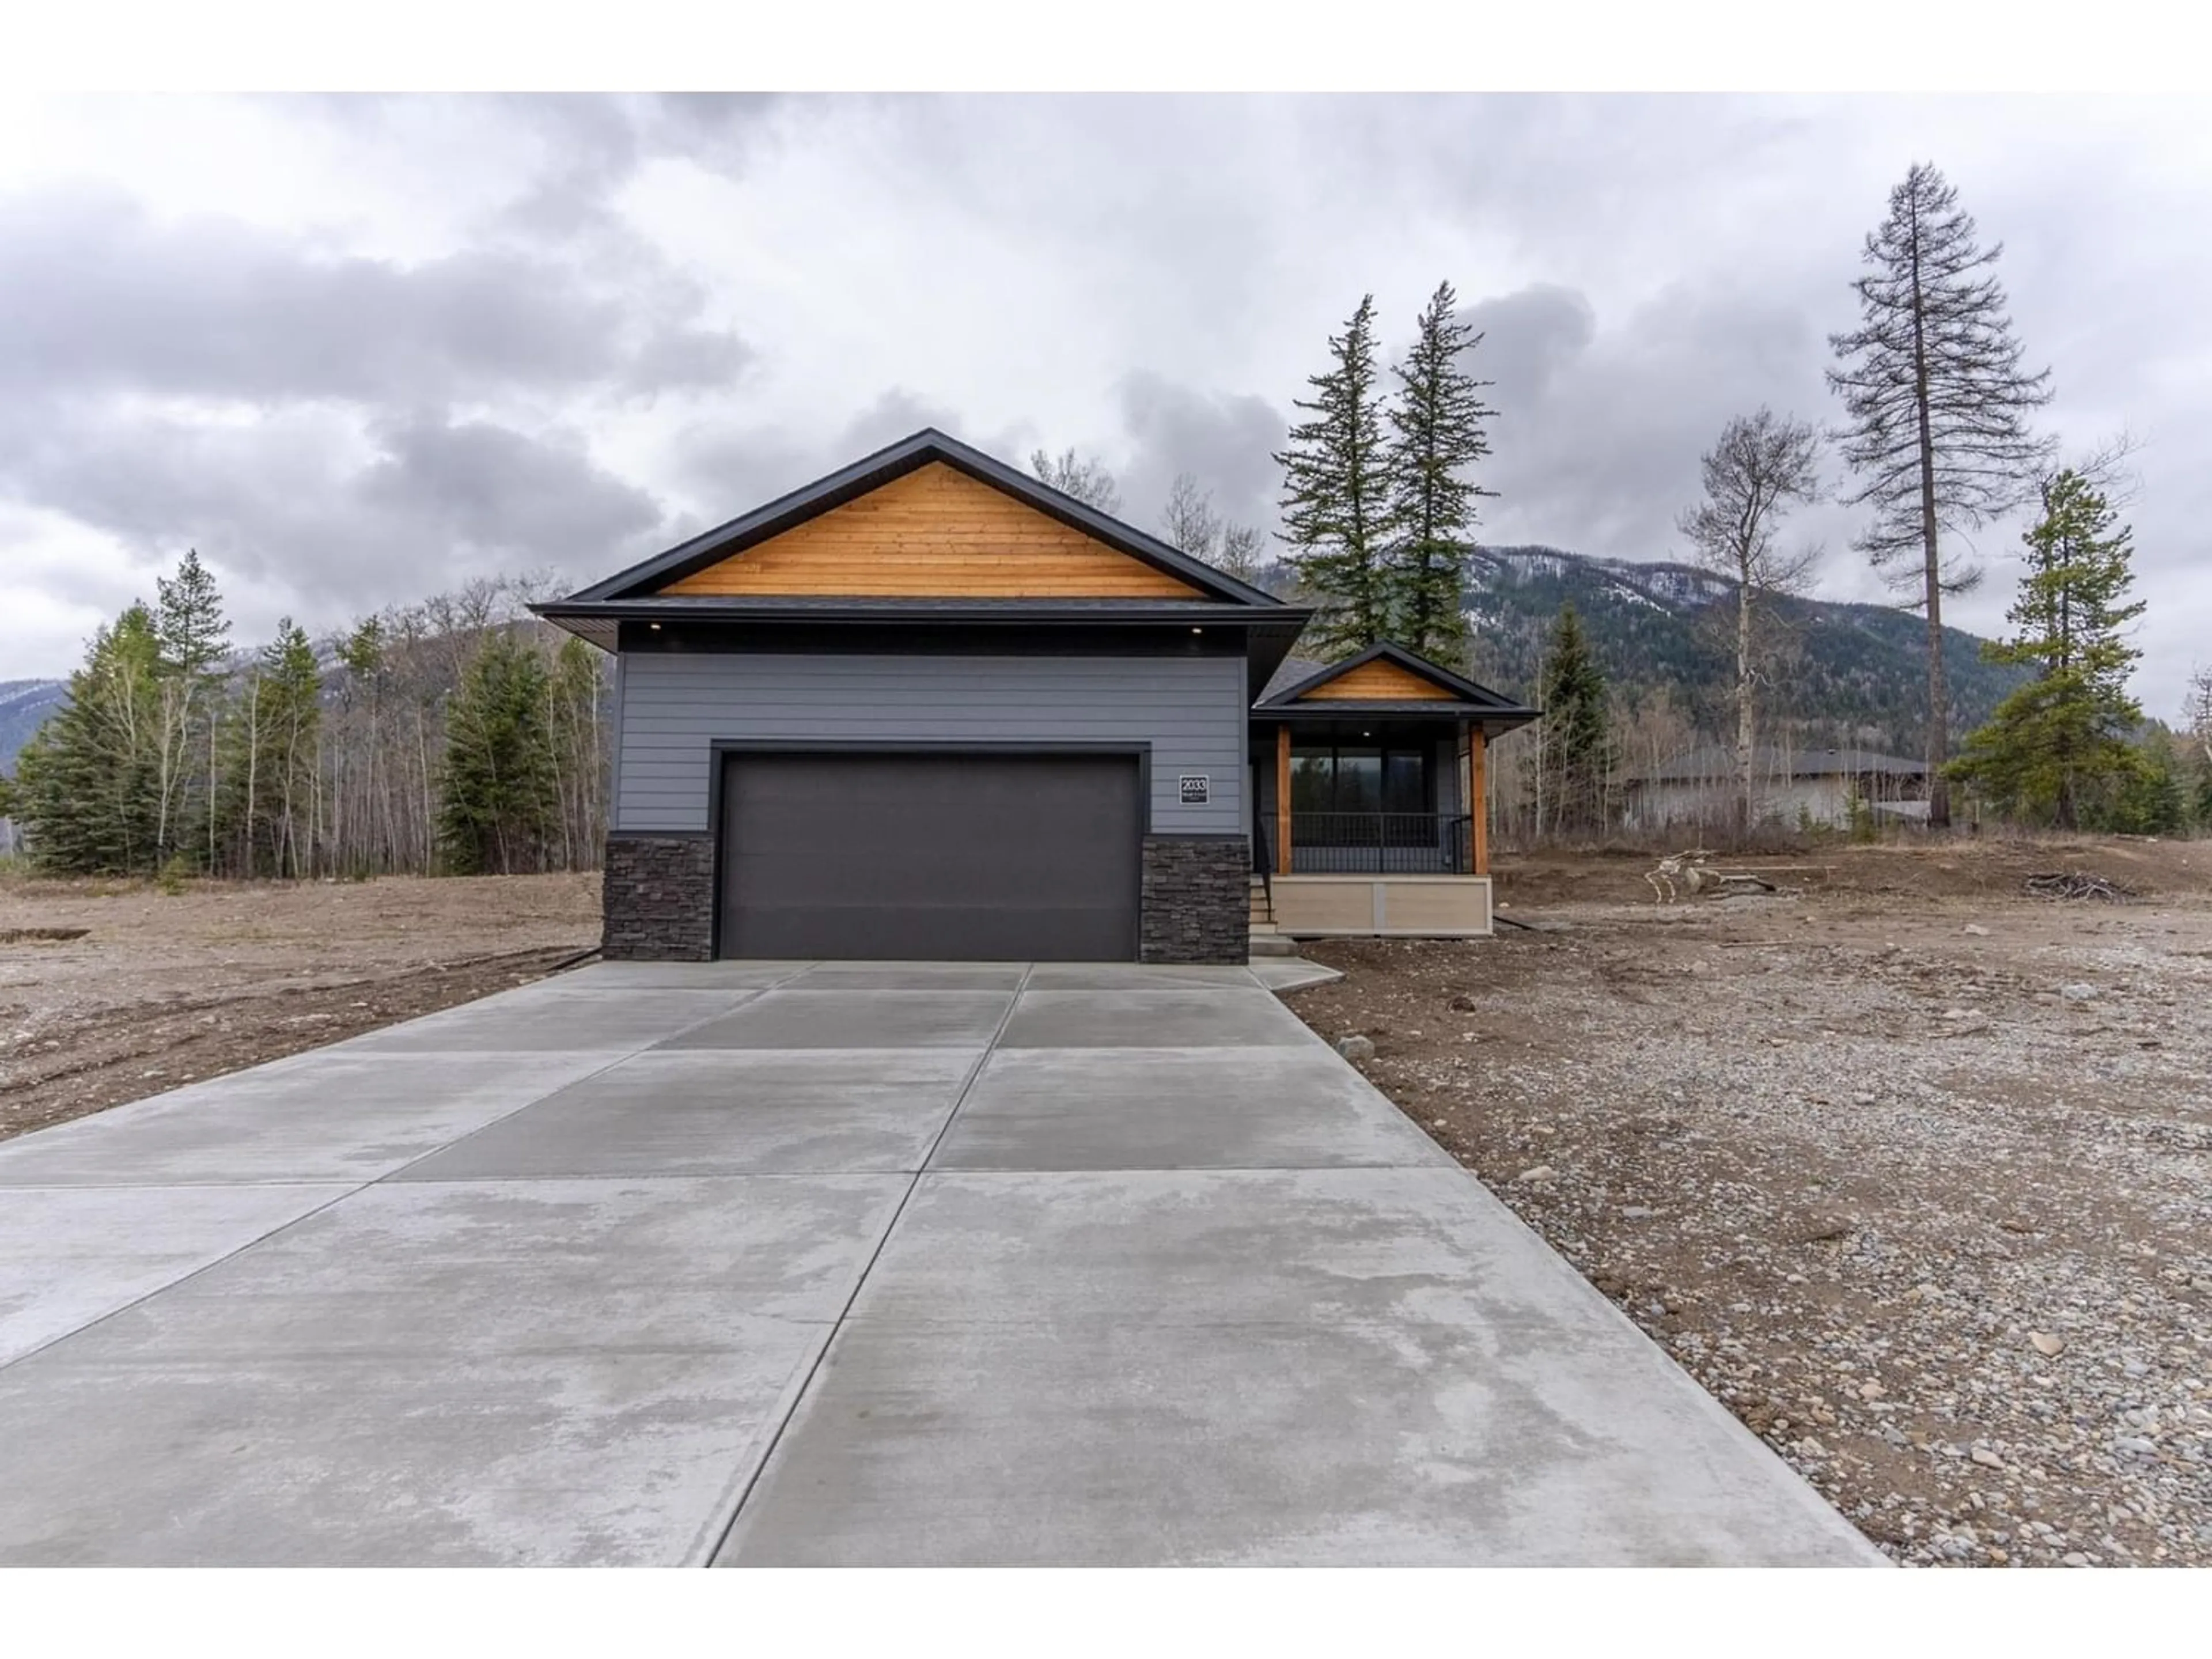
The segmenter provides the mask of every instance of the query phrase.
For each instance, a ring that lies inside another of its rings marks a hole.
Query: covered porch
[[[1534,717],[1534,712],[1393,647],[1378,647],[1344,665],[1286,664],[1291,678],[1256,703],[1250,727],[1255,926],[1294,936],[1480,937],[1493,931],[1486,814],[1488,741]]]

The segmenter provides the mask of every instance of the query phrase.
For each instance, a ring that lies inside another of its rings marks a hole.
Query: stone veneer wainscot
[[[1250,850],[1243,836],[1175,836],[1154,835],[1145,837],[1142,855],[1139,957],[1146,963],[1243,963],[1250,958]]]
[[[603,892],[603,956],[609,960],[705,961],[711,958],[714,906],[713,842],[708,836],[616,835],[606,841]]]

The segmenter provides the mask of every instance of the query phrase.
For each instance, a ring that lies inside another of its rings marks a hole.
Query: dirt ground
[[[304,884],[190,883],[173,896],[149,884],[0,878],[0,1139],[458,1004],[536,977],[597,942],[599,880],[593,875]]]
[[[1846,849],[1741,861],[1775,867],[1781,895],[1658,903],[1643,878],[1650,855],[1500,860],[1501,915],[1543,926],[1470,942],[1336,941],[1307,950],[1349,977],[1289,1000],[1325,1036],[1369,1036],[1368,1075],[1897,1560],[1922,1565],[2212,1565],[2212,843],[2113,842]],[[2127,905],[2027,897],[2027,874],[2087,869],[2141,890]]]

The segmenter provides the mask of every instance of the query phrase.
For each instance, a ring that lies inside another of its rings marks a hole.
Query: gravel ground
[[[1790,896],[1637,904],[1646,861],[1533,869],[1507,911],[1558,927],[1474,943],[1334,941],[1308,951],[1349,977],[1289,999],[1322,1035],[1371,1037],[1370,1077],[1898,1561],[1917,1565],[2212,1565],[2212,846],[2078,848],[2063,866],[2048,849],[1843,860]],[[2155,890],[2124,907],[2021,897],[2020,870],[2092,866]]]

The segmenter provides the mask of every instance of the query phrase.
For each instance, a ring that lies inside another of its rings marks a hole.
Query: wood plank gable
[[[1453,692],[1391,661],[1379,658],[1348,670],[1308,691],[1295,693],[1294,701],[1303,702],[1398,702],[1460,701]]]
[[[671,595],[911,598],[1203,599],[1209,597],[1176,577],[1119,550],[940,461],[933,462],[658,590]]]

